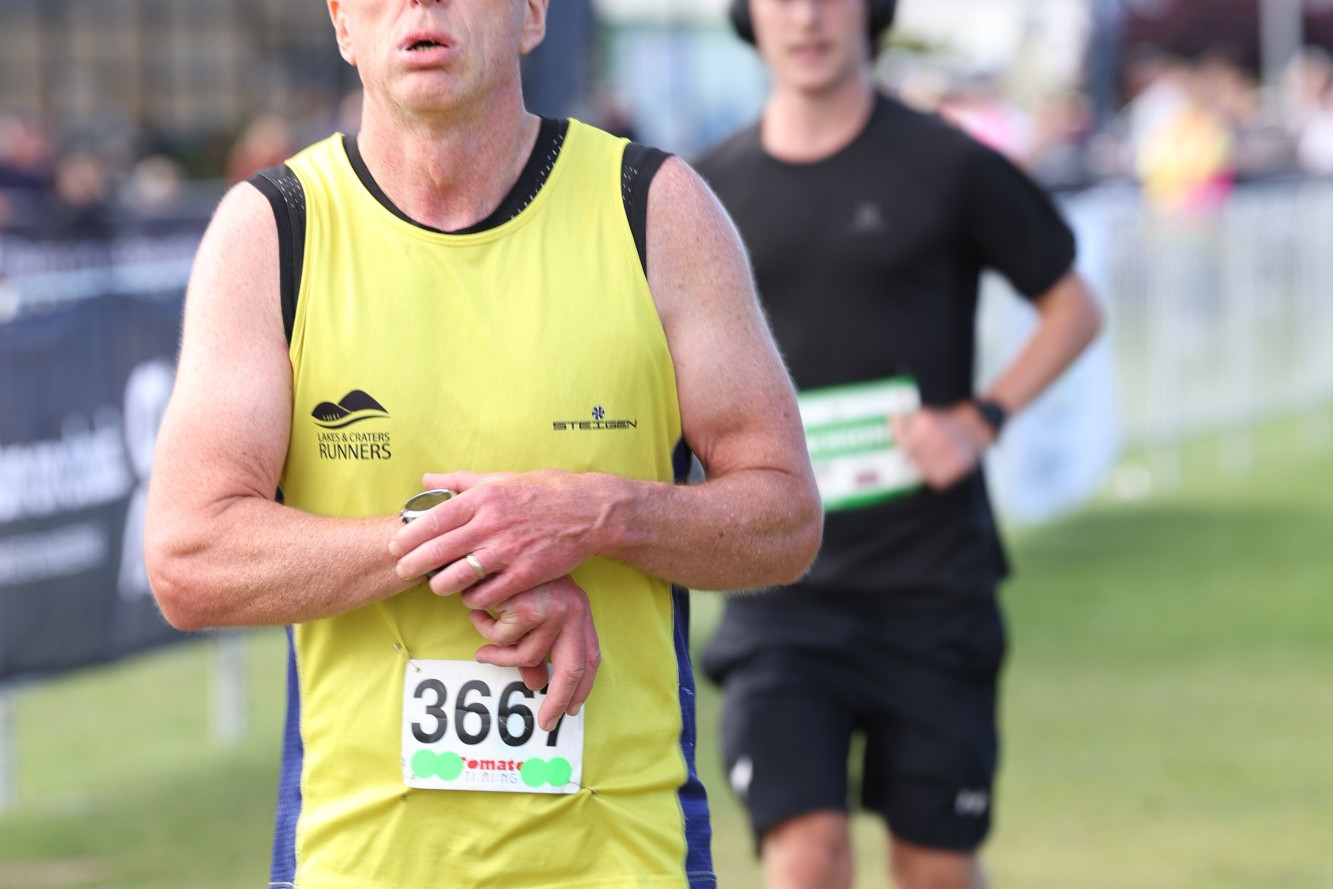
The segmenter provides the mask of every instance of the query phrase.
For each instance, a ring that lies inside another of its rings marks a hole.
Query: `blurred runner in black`
[[[939,120],[877,93],[872,78],[872,53],[893,18],[895,3],[874,0],[741,0],[730,8],[739,35],[757,46],[772,78],[763,118],[710,151],[697,165],[734,217],[753,257],[760,293],[801,394],[802,416],[826,511],[824,548],[807,578],[762,596],[731,599],[705,659],[706,670],[725,690],[723,737],[731,784],[748,808],[768,887],[850,887],[853,861],[848,830],[848,759],[853,736],[865,738],[860,803],[887,819],[893,878],[900,887],[979,887],[987,883],[976,853],[990,827],[992,785],[997,761],[996,696],[1006,637],[995,591],[1008,572],[980,463],[1008,418],[1040,394],[1089,343],[1101,324],[1097,304],[1074,269],[1075,239],[1046,194],[1008,160]],[[981,393],[974,392],[975,319],[980,275],[988,267],[999,271],[1036,309],[1040,322],[1014,361]]]

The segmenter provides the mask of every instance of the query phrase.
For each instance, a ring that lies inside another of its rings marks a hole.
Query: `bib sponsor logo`
[[[810,458],[825,510],[830,512],[860,508],[898,497],[915,490],[921,483],[920,472],[893,440],[890,423],[892,417],[908,414],[919,408],[920,396],[914,381],[906,376],[806,391],[799,394],[799,404]]]

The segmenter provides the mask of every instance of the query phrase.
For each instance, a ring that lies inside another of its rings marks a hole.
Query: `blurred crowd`
[[[965,77],[939,87],[929,79],[908,78],[899,86],[904,96],[921,106],[933,109],[1018,162],[1054,190],[1079,189],[1110,180],[1138,183],[1152,207],[1185,212],[1215,208],[1237,182],[1276,177],[1321,176],[1333,173],[1333,61],[1325,51],[1310,46],[1292,60],[1276,88],[1267,92],[1252,73],[1222,56],[1187,59],[1149,49],[1140,49],[1126,62],[1125,103],[1100,120],[1087,94],[1076,90],[1055,91],[1026,107],[1007,95],[1000,78],[984,75]]]
[[[219,140],[177,141],[169,146],[128,126],[106,127],[100,133],[64,132],[57,122],[34,114],[0,113],[0,231],[17,231],[33,238],[98,239],[128,222],[208,216],[226,184],[242,181],[259,170],[287,159],[296,149],[339,129],[354,129],[359,115],[359,94],[350,94],[336,104],[293,119],[268,111],[246,121],[239,131]]]
[[[90,140],[62,132],[55,122],[33,114],[0,114],[0,229],[15,229],[34,236],[90,239],[109,234],[122,212],[151,216],[171,211],[181,198],[186,178],[181,163],[166,153],[133,151],[121,137]]]
[[[1099,113],[1088,96],[1077,89],[1058,90],[1028,102],[1019,101],[1001,75],[987,73],[943,77],[924,69],[890,85],[910,102],[935,111],[1012,158],[1048,188],[1063,192],[1110,181],[1138,183],[1153,206],[1170,211],[1199,211],[1215,207],[1237,182],[1262,178],[1333,175],[1333,60],[1323,50],[1308,48],[1290,62],[1275,95],[1267,93],[1252,73],[1222,57],[1187,59],[1143,49],[1126,61],[1125,100],[1120,108]],[[62,132],[57,122],[30,114],[0,113],[0,230],[19,230],[37,237],[97,238],[127,216],[139,219],[209,211],[221,184],[241,180],[333,130],[354,128],[358,97],[353,93],[315,119],[290,121],[274,113],[259,114],[226,139],[209,163],[187,165],[176,151],[136,148],[133,135],[99,139]],[[635,133],[629,110],[617,105],[604,123],[615,132]]]

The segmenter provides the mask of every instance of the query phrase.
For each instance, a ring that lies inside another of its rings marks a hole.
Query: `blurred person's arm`
[[[1013,361],[990,384],[981,397],[998,402],[1011,417],[1025,408],[1050,386],[1091,343],[1101,329],[1102,313],[1097,300],[1082,277],[1072,269],[1032,303],[1039,316],[1038,324]]]
[[[1038,324],[1013,361],[995,378],[978,398],[997,403],[1010,419],[1043,393],[1095,338],[1103,322],[1100,307],[1082,277],[1072,269],[1032,302],[1039,316]],[[943,489],[956,483],[973,470],[996,438],[996,432],[979,411],[976,401],[969,400],[944,408],[923,408],[912,415],[893,419],[893,435],[932,488]]]

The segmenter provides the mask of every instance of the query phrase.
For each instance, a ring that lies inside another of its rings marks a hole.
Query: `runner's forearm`
[[[189,630],[223,626],[281,625],[334,615],[391,596],[413,585],[398,578],[386,543],[399,524],[397,518],[347,519],[321,517],[259,498],[238,498],[219,506],[205,519],[188,519],[180,515],[159,517],[145,543],[151,584],[167,619],[176,627]]]

